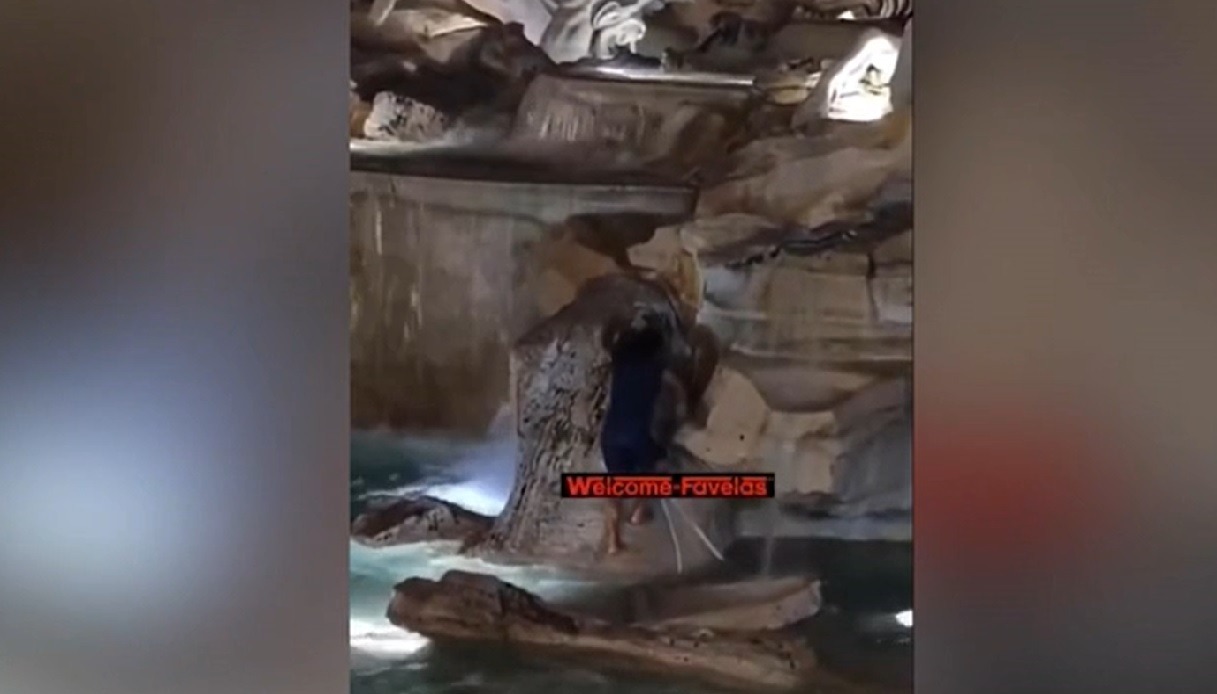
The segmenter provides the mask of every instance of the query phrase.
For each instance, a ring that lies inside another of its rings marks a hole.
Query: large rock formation
[[[576,172],[563,161],[529,161],[487,151],[369,157],[351,177],[351,373],[353,425],[363,428],[382,426],[481,436],[510,397],[510,351],[513,341],[573,297],[577,284],[611,270],[617,264],[579,240],[579,228],[599,224],[599,219],[623,219],[642,226],[687,215],[693,208],[693,192],[686,187],[667,184],[626,171]]]
[[[574,568],[639,575],[675,572],[676,555],[672,536],[680,546],[681,568],[689,570],[714,560],[713,552],[685,525],[694,521],[720,549],[726,537],[720,515],[726,510],[724,503],[708,500],[668,501],[680,505],[669,529],[663,519],[628,529],[625,540],[630,551],[603,557],[604,525],[603,501],[560,498],[560,474],[567,472],[595,472],[604,470],[598,443],[607,400],[609,358],[601,345],[601,332],[608,321],[632,316],[641,306],[662,316],[667,325],[672,361],[689,361],[693,352],[687,341],[687,323],[667,290],[660,284],[629,275],[611,275],[587,282],[576,300],[520,338],[511,353],[519,446],[516,481],[511,497],[479,553],[507,561],[543,561]],[[680,459],[668,462],[679,467]]]
[[[760,689],[789,690],[810,686],[830,687],[842,684],[818,669],[816,657],[807,645],[795,638],[777,633],[742,632],[676,624],[646,627],[620,624],[555,609],[529,593],[493,577],[452,571],[437,581],[411,577],[396,586],[387,614],[392,623],[434,639],[501,643],[557,655],[594,658],[600,667],[693,678],[717,685],[756,691]]]
[[[605,38],[595,22],[628,17],[637,7],[575,0],[558,4],[547,32],[501,26],[509,13],[432,21],[433,29],[401,31],[404,13],[364,31],[362,48],[396,46],[390,61],[365,60],[361,95],[382,81],[398,105],[403,94],[447,114],[483,98],[454,88],[465,76],[490,75],[511,123],[502,132],[516,164],[550,148],[568,153],[560,171],[538,184],[518,165],[480,161],[485,167],[408,176],[387,169],[383,179],[361,181],[378,201],[360,212],[353,324],[354,387],[362,422],[468,421],[483,428],[511,400],[520,447],[515,488],[504,512],[471,551],[493,560],[543,562],[608,574],[663,574],[683,570],[701,569],[716,559],[683,519],[687,513],[719,549],[734,536],[729,502],[685,501],[667,504],[686,513],[626,530],[629,553],[602,557],[603,502],[559,498],[560,473],[603,471],[597,440],[606,402],[607,358],[598,338],[606,321],[646,305],[666,316],[678,350],[687,358],[694,322],[723,352],[710,368],[694,367],[706,393],[680,432],[670,465],[690,470],[760,470],[778,473],[779,493],[798,514],[843,517],[906,511],[905,420],[882,407],[841,415],[865,394],[906,380],[911,366],[911,120],[905,71],[877,70],[886,84],[863,85],[881,102],[890,91],[893,112],[880,119],[846,123],[829,105],[845,92],[840,75],[871,81],[874,61],[887,61],[903,18],[883,27],[790,21],[790,10],[752,2],[739,17],[695,17],[692,39],[751,73],[764,64],[775,68],[750,87],[747,75],[732,77],[548,66],[558,44],[577,53]],[[623,163],[640,164],[701,187],[698,204],[658,221],[681,205],[628,203],[635,188],[592,180]],[[656,14],[656,19],[707,10],[701,3]],[[385,235],[390,226],[409,226],[409,242]],[[403,116],[384,130],[398,132],[417,122]],[[546,56],[521,38],[547,44]],[[444,61],[461,69],[431,69]]]
[[[511,135],[514,140],[577,144],[593,150],[618,151],[659,170],[681,174],[689,172],[726,152],[726,147],[740,130],[751,97],[746,84],[735,85],[684,83],[655,79],[614,77],[586,72],[544,74],[532,81],[520,105]]]
[[[699,319],[714,330],[725,347],[737,355],[736,366],[749,372],[766,398],[782,409],[806,410],[826,407],[881,375],[909,366],[911,358],[911,248],[909,244],[911,217],[907,203],[896,199],[853,222],[832,222],[810,230],[772,222],[762,217],[735,213],[693,221],[658,231],[650,242],[630,250],[632,261],[662,273],[699,312]],[[779,379],[773,368],[786,372]],[[790,371],[802,369],[803,377]]]
[[[737,632],[762,632],[783,629],[815,615],[820,609],[821,599],[818,581],[800,576],[780,579],[760,579],[729,583],[714,583],[702,585],[682,585],[655,589],[643,599],[653,612],[644,619],[633,620],[654,627],[692,627]]]

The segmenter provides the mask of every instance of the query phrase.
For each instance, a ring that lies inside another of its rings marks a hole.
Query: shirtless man
[[[683,418],[684,392],[679,380],[668,367],[668,345],[659,315],[639,312],[629,324],[612,323],[602,332],[602,340],[612,359],[609,405],[602,428],[600,444],[606,468],[610,474],[644,474],[654,472],[659,461],[666,457],[668,444],[676,422]],[[645,500],[634,500],[628,504],[619,499],[611,499],[606,510],[606,549],[609,554],[615,554],[625,549],[621,539],[621,525],[628,511],[631,524],[645,524],[651,516]]]

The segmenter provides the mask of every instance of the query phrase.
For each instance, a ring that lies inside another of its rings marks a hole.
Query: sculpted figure
[[[473,114],[480,118],[494,118],[495,114],[514,114],[531,78],[552,64],[542,51],[526,39],[521,26],[462,15],[439,15],[433,24],[413,23],[400,16],[416,10],[394,10],[389,18],[376,26],[369,17],[352,12],[352,90],[357,99],[352,106],[352,136],[378,139],[432,141],[459,122],[466,122]]]
[[[405,11],[424,12],[442,12],[505,24],[520,23],[526,38],[541,48],[555,63],[568,63],[587,59],[608,60],[624,52],[629,52],[646,33],[646,25],[641,16],[663,6],[662,0],[356,0],[351,5],[359,20],[353,19],[353,31],[357,23],[375,27],[385,27],[392,23],[391,15]]]
[[[540,45],[555,63],[574,62],[588,58],[600,61],[609,60],[624,52],[630,52],[646,33],[646,24],[642,16],[663,4],[652,0],[548,0],[553,8],[548,25],[540,39]]]

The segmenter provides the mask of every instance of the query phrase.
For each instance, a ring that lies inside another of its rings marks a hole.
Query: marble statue
[[[665,0],[376,0],[369,4],[362,0],[361,11],[373,26],[381,26],[393,12],[414,8],[443,6],[458,14],[462,12],[491,17],[505,24],[516,23],[521,25],[527,38],[542,49],[555,63],[569,63],[588,59],[609,60],[623,52],[630,52],[646,33],[646,24],[642,16],[663,7]]]

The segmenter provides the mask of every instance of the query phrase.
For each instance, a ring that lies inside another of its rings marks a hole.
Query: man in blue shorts
[[[667,436],[659,430],[672,427],[656,426],[664,420],[673,418],[672,408],[680,401],[678,380],[667,374],[668,348],[660,317],[652,313],[639,312],[628,325],[613,322],[605,327],[601,338],[612,359],[609,404],[602,428],[600,445],[606,468],[610,474],[645,474],[654,472],[658,463],[666,456]],[[622,499],[610,499],[607,511],[607,553],[614,554],[625,548],[621,540],[621,525],[625,511]],[[646,523],[650,516],[645,500],[634,500],[630,521],[634,524]]]

